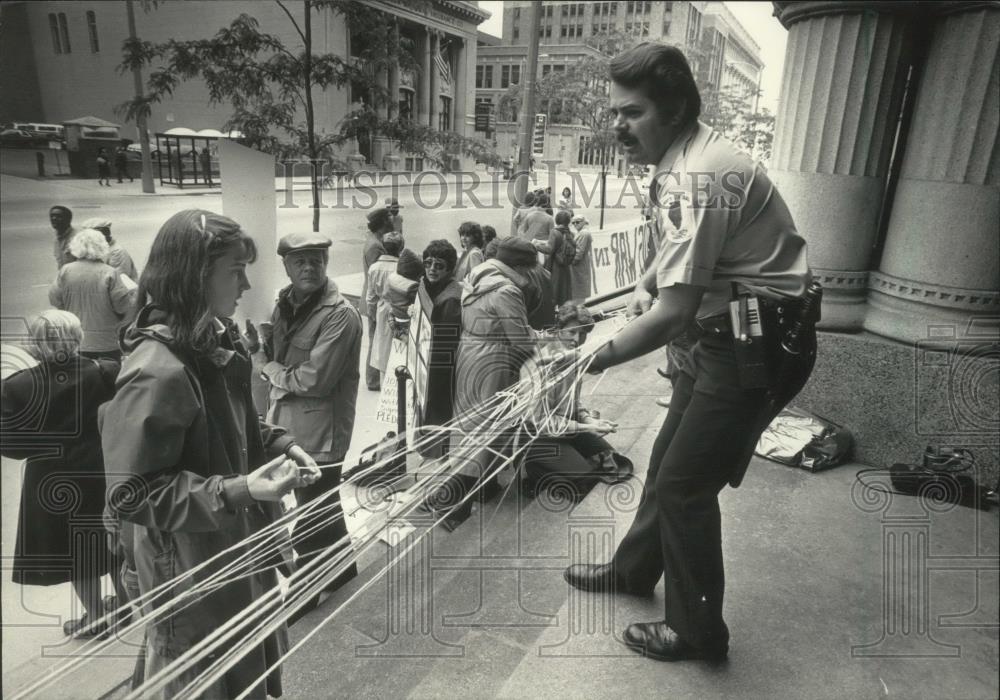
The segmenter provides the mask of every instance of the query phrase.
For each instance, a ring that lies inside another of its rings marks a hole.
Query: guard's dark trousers
[[[763,429],[806,383],[815,359],[815,330],[808,331],[792,372],[783,372],[784,384],[767,389],[741,389],[730,331],[720,330],[704,334],[692,350],[692,363],[678,376],[667,416],[653,447],[649,467],[637,514],[613,559],[617,574],[632,591],[652,590],[662,574],[665,587],[665,621],[682,639],[697,647],[710,648],[728,642],[728,630],[723,620],[724,574],[718,494],[728,482],[738,486]],[[781,353],[776,341],[769,343],[769,360],[776,364]]]

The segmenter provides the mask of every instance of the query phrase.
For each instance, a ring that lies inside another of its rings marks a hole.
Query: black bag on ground
[[[831,468],[844,462],[850,455],[853,445],[853,436],[844,427],[801,409],[784,408],[762,434],[755,449],[757,455],[773,461],[815,472]]]

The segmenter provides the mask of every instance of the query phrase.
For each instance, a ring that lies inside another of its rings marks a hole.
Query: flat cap
[[[278,255],[282,257],[290,253],[304,250],[317,249],[324,250],[329,248],[332,243],[330,239],[324,235],[317,233],[294,233],[283,236],[279,241],[277,251]]]
[[[511,236],[501,240],[498,245],[496,257],[499,260],[512,267],[527,266],[531,266],[537,263],[537,252],[533,246],[527,241],[521,238]]]
[[[107,228],[112,226],[112,222],[107,217],[93,217],[83,222],[80,226],[83,229],[92,229]]]

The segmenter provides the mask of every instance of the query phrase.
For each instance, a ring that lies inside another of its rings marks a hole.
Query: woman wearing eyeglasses
[[[453,418],[454,384],[454,375],[458,345],[461,333],[461,300],[463,288],[454,276],[458,258],[456,249],[447,239],[432,240],[423,252],[424,276],[419,284],[433,303],[430,313],[432,332],[430,359],[428,374],[427,403],[422,421],[422,425],[443,425]],[[432,453],[439,455],[446,447],[448,442],[446,436]]]

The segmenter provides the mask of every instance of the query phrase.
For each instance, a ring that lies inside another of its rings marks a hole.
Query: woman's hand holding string
[[[261,466],[247,476],[247,487],[251,496],[256,500],[277,502],[294,489],[314,483],[320,477],[320,470],[316,467],[301,467],[292,460],[281,456]]]
[[[318,468],[315,461],[303,448],[296,444],[294,444],[286,450],[286,456],[301,467],[308,468]],[[317,470],[317,478],[319,473]]]
[[[592,418],[579,422],[580,430],[584,432],[592,433],[601,436],[616,432],[619,424],[603,419],[594,419]]]

